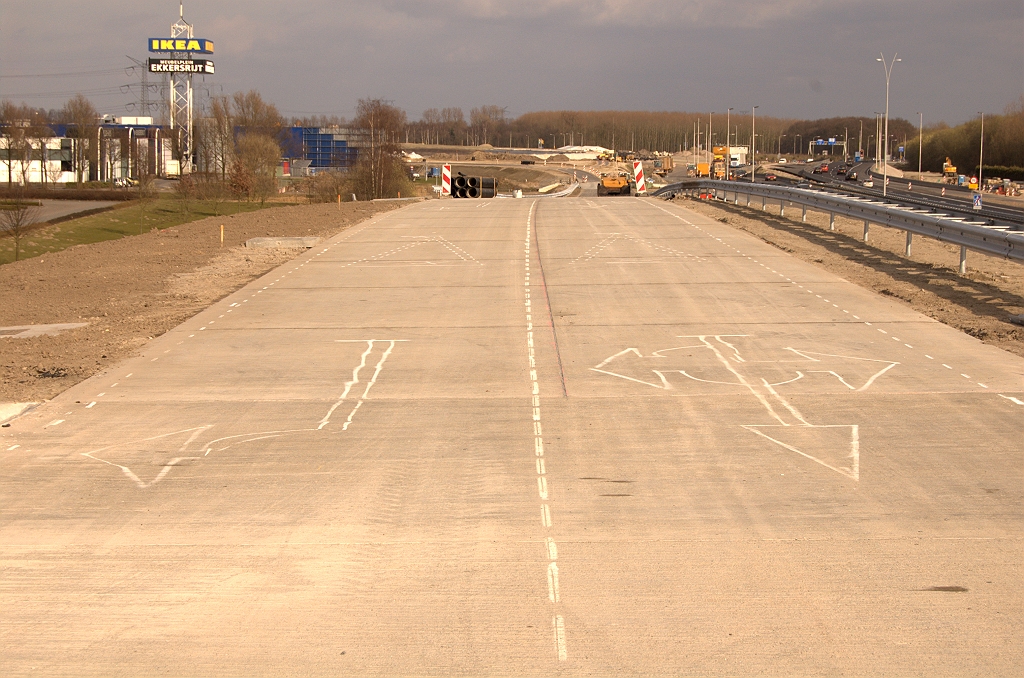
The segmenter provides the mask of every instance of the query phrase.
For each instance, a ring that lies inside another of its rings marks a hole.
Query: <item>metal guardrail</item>
[[[965,215],[969,221],[974,218],[984,218],[1008,226],[1024,224],[1024,211],[1000,206],[987,203],[982,210],[974,210],[970,204],[973,192],[965,189],[961,191],[964,195],[951,196],[952,202],[949,198],[941,199],[926,194],[912,195],[906,192],[889,190],[888,196],[883,196],[880,188],[867,189],[859,185],[853,185],[833,179],[828,182],[822,181],[805,170],[798,175],[811,182],[817,182],[820,189],[849,193],[909,206],[917,206],[941,213],[947,213],[951,216]],[[951,186],[946,188],[962,190]],[[934,184],[930,187],[942,187]]]
[[[1024,262],[1024,232],[1014,231],[1008,226],[992,226],[968,223],[965,218],[942,215],[865,198],[838,195],[812,189],[768,185],[759,183],[731,182],[715,180],[693,180],[668,185],[653,193],[654,197],[709,190],[717,198],[727,200],[730,193],[738,203],[738,195],[761,197],[765,207],[770,200],[783,206],[788,203],[814,210],[861,220],[865,223],[865,236],[868,224],[875,224],[938,240],[990,255]],[[962,253],[961,268],[965,265]]]

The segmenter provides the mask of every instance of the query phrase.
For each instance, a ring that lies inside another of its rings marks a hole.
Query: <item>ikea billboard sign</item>
[[[185,52],[201,54],[214,54],[214,44],[211,40],[192,38],[149,38],[149,52]]]

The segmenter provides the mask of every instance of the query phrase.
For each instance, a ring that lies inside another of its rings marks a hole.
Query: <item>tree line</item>
[[[755,128],[750,111],[715,112],[625,111],[538,111],[511,118],[504,107],[490,104],[469,109],[468,115],[459,107],[429,108],[413,121],[404,110],[383,99],[360,99],[354,119],[332,115],[286,119],[273,104],[254,90],[204,99],[194,127],[195,181],[224,185],[242,199],[265,200],[276,187],[276,173],[282,157],[302,157],[289,127],[348,127],[360,132],[364,140],[356,167],[311,192],[373,198],[397,195],[407,180],[400,161],[400,144],[408,143],[450,146],[555,148],[571,144],[597,146],[618,150],[676,152],[729,144],[749,147]],[[86,97],[75,95],[60,109],[46,110],[0,101],[0,157],[11,157],[4,179],[9,185],[16,181],[14,166],[28,164],[45,156],[44,144],[54,125],[67,125],[68,135],[80,141],[74,145],[76,180],[81,183],[87,161],[98,162],[95,141],[100,116]],[[756,120],[756,146],[758,154],[804,155],[813,139],[849,139],[849,152],[862,147],[869,158],[875,156],[876,118],[845,117],[811,120],[758,116]],[[980,119],[951,128],[940,124],[926,130],[922,156],[924,169],[940,171],[947,156],[959,167],[976,169],[980,132]],[[986,165],[1024,171],[1024,98],[1003,115],[986,118]],[[890,150],[904,144],[909,166],[917,156],[917,125],[895,117],[889,121]],[[181,154],[172,134],[173,153]]]
[[[1008,107],[1002,115],[984,116],[984,176],[1024,180],[1024,96],[1016,102]],[[982,152],[982,122],[980,117],[953,127],[941,124],[924,130],[920,156],[922,167],[925,171],[940,172],[947,157],[961,174],[977,174]],[[907,148],[907,169],[916,169],[918,158],[918,137],[915,133]]]

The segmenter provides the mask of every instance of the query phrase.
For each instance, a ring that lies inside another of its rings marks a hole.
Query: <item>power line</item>
[[[24,93],[4,93],[3,98],[11,100],[16,99],[29,99],[69,97],[78,94],[85,96],[103,96],[123,93],[120,87],[114,87],[112,88],[107,88],[88,90],[71,90],[48,92]]]
[[[109,75],[123,72],[123,68],[107,69],[90,71],[32,74],[4,75],[0,75],[0,79],[12,79],[35,78],[58,77],[97,75]]]

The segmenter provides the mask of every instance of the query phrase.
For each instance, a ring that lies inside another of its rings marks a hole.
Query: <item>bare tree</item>
[[[488,143],[488,134],[501,133],[506,125],[506,109],[495,105],[489,105],[471,109],[470,116],[470,123],[475,134],[479,135],[479,139],[481,143]]]
[[[442,135],[443,143],[457,143],[461,138],[466,126],[465,118],[462,109],[457,107],[446,107],[441,110],[441,115]]]
[[[197,187],[197,194],[200,200],[206,201],[213,207],[215,215],[219,217],[219,210],[221,205],[227,196],[227,188],[224,181],[222,181],[220,175],[215,172],[205,172],[201,173],[196,173],[192,175]]]
[[[19,260],[21,239],[32,225],[36,222],[39,211],[38,205],[26,201],[24,195],[24,189],[20,188],[14,192],[12,201],[6,204],[0,205],[0,231],[14,239],[15,247],[15,261]]]
[[[399,131],[406,125],[406,113],[383,99],[363,99],[358,102],[355,126],[365,131],[367,135],[367,145],[361,148],[353,181],[363,194],[372,199],[391,197],[400,190],[406,181],[404,168],[401,162],[400,150],[397,140]]]
[[[26,134],[30,148],[29,155],[38,157],[39,165],[40,184],[45,187],[48,179],[47,166],[49,159],[48,143],[55,135],[49,124],[47,113],[41,109],[33,111],[30,125],[26,130]]]
[[[263,134],[246,134],[238,138],[236,160],[232,167],[232,187],[235,192],[249,200],[258,200],[262,206],[271,194],[275,192],[277,184],[276,173],[281,157],[280,146],[274,138]]]
[[[175,196],[178,200],[180,208],[186,215],[190,215],[193,201],[197,198],[197,186],[192,174],[186,174],[181,176],[175,187]]]
[[[222,181],[226,180],[234,153],[234,119],[231,100],[226,95],[211,98],[207,113],[197,125],[197,151],[200,157],[204,171],[219,174]]]
[[[234,122],[244,134],[260,134],[274,138],[278,138],[284,126],[284,121],[277,109],[273,104],[264,101],[258,91],[252,89],[248,92],[237,92],[232,97]]]
[[[8,101],[3,101],[0,105],[0,157],[6,161],[8,187],[12,188],[14,181],[14,164],[20,155],[24,144],[24,131],[29,116],[25,105],[18,106]]]
[[[77,183],[82,183],[87,159],[94,157],[98,159],[96,144],[98,125],[98,114],[95,108],[87,98],[80,94],[77,94],[66,103],[62,112],[62,117],[69,126],[68,135],[74,139],[73,152],[73,162]]]

